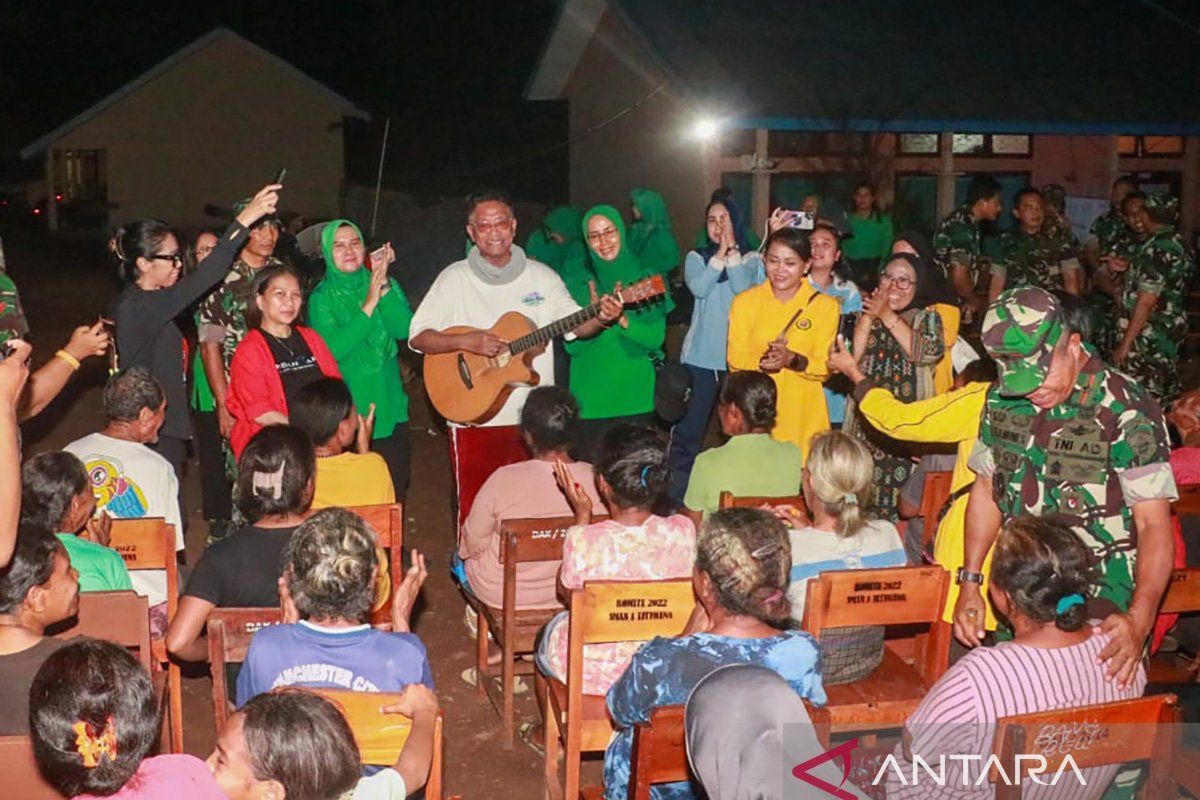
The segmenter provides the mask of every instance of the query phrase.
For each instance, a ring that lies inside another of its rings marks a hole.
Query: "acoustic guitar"
[[[494,416],[503,406],[514,385],[536,385],[540,379],[532,367],[533,350],[574,329],[598,315],[601,307],[599,302],[538,329],[528,317],[518,312],[506,312],[488,331],[509,342],[506,351],[494,357],[488,357],[465,351],[425,355],[423,372],[427,394],[435,408],[448,420],[459,423],[482,423]],[[627,308],[665,294],[665,285],[661,276],[652,276],[621,290],[618,295]],[[479,329],[468,326],[457,326],[444,330],[448,334],[470,333]]]

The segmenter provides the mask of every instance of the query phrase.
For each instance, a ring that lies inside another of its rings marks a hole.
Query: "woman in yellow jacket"
[[[934,560],[953,574],[964,563],[964,533],[966,508],[970,488],[976,476],[967,464],[975,445],[990,381],[961,382],[952,391],[911,403],[900,402],[889,390],[878,387],[860,371],[852,355],[839,345],[828,357],[828,369],[846,375],[854,385],[853,394],[861,414],[879,431],[897,440],[921,443],[957,444],[957,454],[951,482],[951,506],[942,514],[934,542]],[[951,623],[959,589],[952,581],[943,619]],[[984,628],[995,631],[997,623],[989,601]],[[985,576],[983,591],[986,598],[987,577],[990,573],[991,557],[989,552],[982,571]]]
[[[778,398],[776,424],[772,432],[774,439],[795,443],[807,458],[809,440],[813,435],[830,428],[823,386],[828,374],[826,360],[838,328],[840,313],[839,302],[832,297],[822,294],[804,278],[811,255],[808,239],[796,229],[784,228],[772,234],[767,241],[765,263],[767,281],[736,296],[731,307],[727,355],[729,369],[734,370],[757,370],[771,375],[777,386]]]

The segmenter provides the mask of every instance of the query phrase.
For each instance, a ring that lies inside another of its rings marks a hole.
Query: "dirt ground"
[[[413,480],[406,512],[405,545],[418,548],[427,555],[430,573],[413,626],[427,646],[445,716],[445,784],[447,793],[472,798],[530,798],[542,796],[541,759],[518,741],[512,752],[502,749],[499,720],[490,703],[461,681],[459,674],[474,663],[474,644],[463,624],[464,603],[449,576],[448,565],[454,539],[451,506],[452,491],[445,435],[432,429],[419,384],[409,386],[412,401]],[[98,242],[50,239],[24,231],[1,231],[10,274],[17,283],[33,330],[35,366],[51,357],[78,324],[93,322],[117,294],[115,272]],[[55,449],[104,425],[100,399],[106,365],[92,359],[50,408],[23,427],[25,455]],[[185,751],[203,758],[209,754],[215,739],[210,680],[206,666],[200,666],[184,678]],[[192,460],[184,480],[186,532],[188,563],[193,565],[201,553],[207,529],[201,514],[198,468]],[[539,716],[531,692],[517,698],[518,721]],[[584,783],[600,782],[599,760],[585,764]]]

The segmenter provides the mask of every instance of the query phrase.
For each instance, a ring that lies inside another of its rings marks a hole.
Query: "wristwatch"
[[[981,573],[968,571],[965,567],[960,566],[956,574],[956,582],[959,586],[965,583],[973,583],[981,585],[985,576]]]

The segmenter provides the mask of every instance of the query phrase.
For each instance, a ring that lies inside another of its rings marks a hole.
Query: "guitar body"
[[[505,354],[491,358],[463,351],[425,355],[423,371],[426,391],[435,408],[448,420],[459,423],[482,423],[494,416],[504,405],[514,384],[537,385],[540,376],[531,368],[531,352],[515,356]],[[511,342],[536,330],[533,322],[518,312],[507,312],[488,331],[503,339]],[[457,326],[444,330],[448,334],[469,333],[478,329],[467,326]]]

